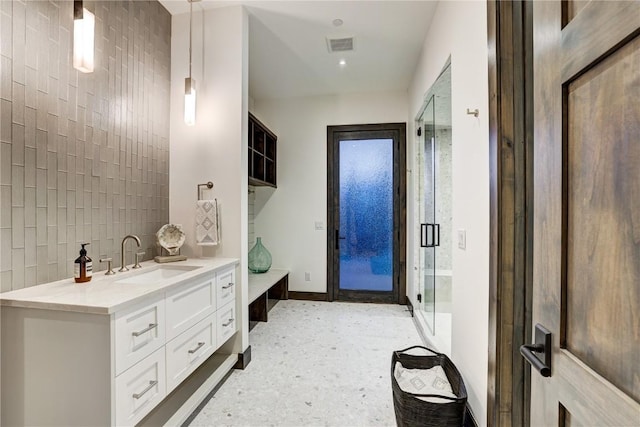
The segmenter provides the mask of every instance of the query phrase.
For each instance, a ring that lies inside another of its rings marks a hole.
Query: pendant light
[[[187,0],[190,4],[189,33],[189,77],[185,79],[185,89],[184,112],[184,118],[185,122],[188,126],[192,126],[195,124],[196,114],[196,83],[192,76],[192,29],[193,3],[200,0]]]
[[[90,73],[94,71],[94,43],[95,15],[83,7],[83,0],[74,0],[74,34],[73,57],[73,67],[84,73]]]

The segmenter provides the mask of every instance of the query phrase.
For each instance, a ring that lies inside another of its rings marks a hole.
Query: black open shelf
[[[257,186],[267,186],[276,187],[276,167],[277,145],[277,137],[263,124],[249,112],[248,170],[249,176],[249,184]]]

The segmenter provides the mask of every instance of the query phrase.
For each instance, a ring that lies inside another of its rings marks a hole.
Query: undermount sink
[[[173,278],[193,270],[200,268],[199,266],[160,266],[152,270],[141,273],[113,282],[117,284],[148,284],[163,281],[170,278]]]

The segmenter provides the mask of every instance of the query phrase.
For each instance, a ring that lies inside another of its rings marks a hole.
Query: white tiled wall
[[[436,270],[452,271],[452,240],[454,232],[452,228],[452,202],[453,198],[452,177],[452,132],[451,127],[446,127],[442,128],[438,127],[436,130],[436,175],[435,182],[436,188],[435,192],[436,196],[436,220],[440,225],[440,245],[436,251]]]
[[[254,246],[255,242],[255,226],[254,222],[255,214],[255,187],[249,185],[248,196],[248,246],[249,250]]]

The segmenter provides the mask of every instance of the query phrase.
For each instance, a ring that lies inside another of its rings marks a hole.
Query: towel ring
[[[209,182],[202,184],[198,184],[197,187],[197,200],[201,200],[201,187],[205,187],[208,189],[212,189],[214,185],[210,180]]]

